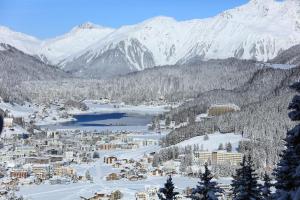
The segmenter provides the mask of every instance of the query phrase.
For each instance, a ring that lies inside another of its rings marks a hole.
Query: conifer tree
[[[226,145],[226,151],[228,152],[232,152],[232,145],[229,141]]]
[[[263,199],[266,200],[270,200],[272,199],[271,186],[272,188],[271,180],[270,176],[265,172],[263,179],[264,183],[262,187],[261,186],[261,191]]]
[[[277,182],[275,186],[277,190],[276,189],[275,199],[286,200],[290,199],[293,200],[300,200],[300,123],[292,129],[288,131],[285,140],[286,144],[284,149],[281,155],[281,159],[277,166],[275,173]],[[289,118],[293,121],[300,121],[300,96],[296,94],[289,105],[288,109],[293,110],[289,114]],[[297,82],[289,87],[300,93],[300,82]]]
[[[255,173],[253,161],[252,160],[250,155],[247,160],[245,156],[244,156],[242,161],[240,165],[241,166],[240,168],[236,170],[236,174],[233,178],[232,184],[233,200],[261,200],[262,198],[260,191],[261,185],[257,183],[258,177],[256,173]]]
[[[224,191],[218,187],[216,182],[212,180],[213,176],[208,168],[207,162],[205,165],[205,169],[204,173],[200,175],[200,181],[196,187],[193,191],[191,197],[194,200],[218,200],[218,195],[219,195]]]
[[[173,183],[172,180],[171,174],[167,180],[168,181],[164,184],[164,188],[160,188],[158,195],[159,199],[162,200],[174,200],[176,199],[176,195],[180,194],[179,193],[174,191],[175,188]]]
[[[220,143],[218,149],[219,150],[224,150],[223,143]]]

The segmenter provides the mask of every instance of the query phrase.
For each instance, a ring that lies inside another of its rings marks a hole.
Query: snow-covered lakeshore
[[[114,132],[125,131],[137,131],[146,133],[150,131],[148,131],[148,124],[150,124],[153,117],[164,112],[168,111],[169,105],[152,106],[146,105],[140,105],[136,106],[121,104],[103,104],[94,102],[90,100],[85,102],[89,109],[85,111],[81,111],[77,109],[71,110],[67,112],[74,117],[67,119],[69,120],[60,120],[55,122],[49,121],[38,122],[37,124],[45,128],[52,130],[56,130],[77,129],[88,131],[110,131]],[[91,120],[84,120],[88,117]],[[79,121],[83,118],[83,122]],[[96,119],[100,117],[100,119]],[[116,115],[118,116],[111,116]]]

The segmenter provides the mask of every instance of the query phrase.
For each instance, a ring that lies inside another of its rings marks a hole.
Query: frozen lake
[[[90,110],[84,113],[73,114],[73,120],[52,124],[43,125],[40,127],[51,129],[75,129],[86,130],[109,131],[133,131],[148,132],[148,124],[151,124],[152,118],[157,115],[165,111],[167,111],[161,107],[141,106],[116,106],[108,104],[104,105],[99,105],[89,104]]]

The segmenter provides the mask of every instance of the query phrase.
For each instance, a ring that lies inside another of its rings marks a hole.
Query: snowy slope
[[[39,48],[41,41],[31,36],[18,32],[16,32],[6,27],[2,26],[0,26],[0,43],[9,44],[22,51],[28,54],[32,54],[30,55],[36,54],[39,52]]]
[[[238,148],[239,142],[243,140],[242,136],[240,134],[230,133],[224,134],[219,133],[215,133],[211,134],[208,134],[209,138],[208,140],[204,140],[204,136],[200,136],[194,137],[190,139],[183,141],[175,145],[183,148],[187,146],[199,145],[199,147],[203,146],[203,150],[208,151],[214,151],[218,150],[219,144],[223,144],[224,147],[229,141],[232,145],[233,149],[234,152]]]
[[[281,1],[269,0],[252,0],[247,4],[231,10],[226,11],[213,18],[205,20],[200,20],[191,33],[193,34],[185,45],[184,49],[188,49],[187,54],[183,57],[186,59],[195,56],[199,56],[206,59],[217,58],[223,58],[234,57],[246,59],[256,59],[262,61],[266,61],[276,56],[282,49],[286,49],[293,45],[299,43],[300,25],[300,7],[299,2],[292,0]],[[199,34],[200,30],[203,33]]]
[[[51,39],[42,42],[41,47],[40,54],[45,56],[48,60],[54,64],[56,64],[62,60],[86,48],[92,44],[96,43],[110,33],[114,31],[114,29],[104,27],[88,22],[75,27],[69,32],[64,35]]]

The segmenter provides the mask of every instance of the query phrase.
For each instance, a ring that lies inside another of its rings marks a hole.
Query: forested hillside
[[[28,99],[26,94],[22,92],[21,86],[23,81],[27,81],[42,80],[44,81],[49,80],[57,80],[69,77],[68,74],[53,66],[47,65],[38,59],[32,56],[28,55],[17,49],[9,45],[5,44],[0,44],[0,95],[3,99],[10,100],[23,100]]]

